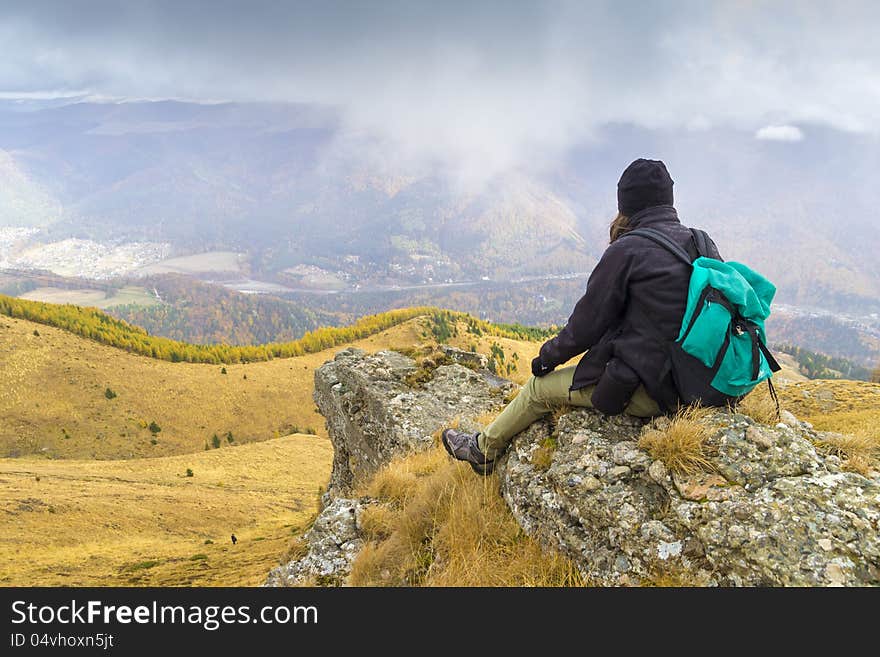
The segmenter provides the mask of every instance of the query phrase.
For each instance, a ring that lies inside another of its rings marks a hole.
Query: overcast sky
[[[646,127],[704,129],[715,126],[735,127],[752,132],[756,138],[791,142],[809,138],[809,126],[818,124],[877,138],[880,126],[880,1],[589,2],[438,1],[432,2],[283,2],[276,0],[138,0],[134,2],[5,0],[0,5],[0,95],[86,94],[106,97],[319,102],[339,107],[349,131],[380,135],[405,153],[455,161],[462,166],[498,171],[524,160],[555,154],[609,122],[627,122]]]

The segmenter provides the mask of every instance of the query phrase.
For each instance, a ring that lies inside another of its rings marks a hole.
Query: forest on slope
[[[163,303],[148,306],[129,304],[111,307],[108,313],[131,324],[142,327],[150,333],[179,341],[200,344],[213,344],[250,345],[291,341],[301,338],[304,334],[324,326],[333,326],[343,323],[339,314],[266,295],[248,295],[239,293],[221,286],[202,282],[190,277],[179,275],[165,275],[138,280],[141,285],[157,291]]]

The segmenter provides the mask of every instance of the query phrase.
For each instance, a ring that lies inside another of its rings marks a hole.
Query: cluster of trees
[[[430,317],[430,330],[431,334],[438,343],[445,343],[449,338],[457,336],[457,318],[454,313],[446,311],[432,313]]]
[[[783,344],[775,346],[778,351],[789,354],[795,358],[802,373],[809,378],[816,379],[841,378],[859,380],[870,380],[871,372],[866,368],[844,358],[831,356],[807,350],[797,346]]]
[[[152,334],[186,342],[202,344],[226,343],[236,345],[247,345],[294,340],[319,327],[339,323],[339,317],[326,311],[309,309],[300,304],[270,296],[241,294],[216,285],[210,285],[183,276],[167,275],[147,279],[141,284],[157,290],[164,303],[148,306],[134,304],[112,307],[106,311],[113,316],[144,328]]]
[[[491,336],[526,341],[541,341],[553,336],[559,331],[556,327],[545,328],[535,327],[528,327],[518,324],[500,324],[478,319],[466,313],[457,311],[432,309],[429,317],[431,322],[431,333],[438,342],[444,342],[451,337],[458,336],[458,323],[464,323],[468,334],[479,336]]]
[[[506,361],[506,355],[502,346],[498,342],[493,342],[490,346],[490,354],[488,366],[493,373],[511,375],[516,371],[519,358],[518,354],[514,351],[510,359]]]

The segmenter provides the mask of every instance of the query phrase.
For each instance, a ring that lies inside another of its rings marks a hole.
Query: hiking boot
[[[449,428],[444,430],[441,435],[442,442],[447,452],[456,459],[467,462],[478,475],[490,475],[494,469],[494,460],[488,460],[479,447],[478,440],[479,433],[466,433]]]

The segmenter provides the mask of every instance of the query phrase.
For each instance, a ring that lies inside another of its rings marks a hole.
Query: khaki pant
[[[522,388],[517,396],[479,436],[479,447],[488,459],[493,459],[502,454],[514,436],[554,409],[566,404],[573,406],[592,408],[591,398],[595,385],[569,392],[576,366],[569,366],[552,372],[542,377],[531,377]],[[660,414],[659,407],[640,384],[624,412],[637,417],[652,417]]]

